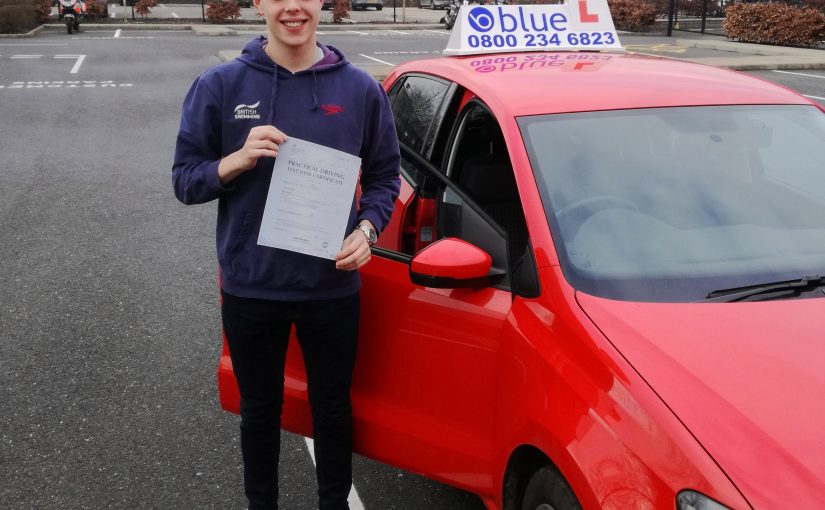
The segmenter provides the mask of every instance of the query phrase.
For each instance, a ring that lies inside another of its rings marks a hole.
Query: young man
[[[370,246],[388,221],[399,189],[399,149],[388,99],[377,81],[348,63],[339,51],[316,42],[316,31],[323,0],[254,0],[255,7],[265,16],[268,36],[249,42],[238,59],[209,69],[196,79],[184,102],[173,170],[173,182],[177,199],[189,205],[218,199],[217,251],[222,283],[222,320],[241,396],[241,436],[245,489],[250,509],[277,509],[277,469],[285,358],[289,331],[294,323],[304,357],[312,410],[320,510],[346,509],[351,483],[352,418],[349,392],[357,344],[360,282],[357,270],[370,260]],[[257,241],[275,156],[288,135],[360,156],[362,161],[360,182],[362,193],[357,211],[354,202],[349,215],[348,233],[334,261],[258,245]]]

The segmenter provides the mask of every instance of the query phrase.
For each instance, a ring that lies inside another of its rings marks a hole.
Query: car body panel
[[[618,302],[578,293],[578,301],[591,318],[668,404],[709,452],[722,465],[756,508],[822,508],[825,503],[825,442],[820,441],[825,420],[825,352],[822,328],[813,318],[821,316],[825,309],[822,298],[748,303],[679,304]]]
[[[427,60],[426,71],[436,76],[458,81],[484,99],[495,113],[515,117],[527,115],[657,107],[744,104],[813,104],[802,96],[774,85],[733,71],[667,58],[614,52],[595,53],[587,52],[539,52],[441,58]],[[421,69],[413,64],[400,64],[388,77],[388,82],[400,74]],[[519,90],[518,94],[500,94],[501,90]]]
[[[774,508],[793,501],[793,508],[822,507],[823,435],[812,425],[825,420],[825,409],[815,390],[823,388],[823,350],[814,319],[823,316],[825,299],[729,305],[627,303],[579,294],[565,281],[517,119],[525,115],[635,108],[740,104],[812,104],[796,93],[733,72],[666,59],[617,53],[547,53],[441,58],[400,65],[384,81],[386,91],[407,74],[436,76],[457,84],[456,112],[480,100],[493,115],[503,136],[526,221],[540,293],[529,298],[499,287],[438,289],[414,285],[410,278],[411,256],[398,254],[410,219],[419,209],[417,190],[404,178],[391,222],[379,238],[370,263],[363,268],[361,335],[352,393],[356,452],[479,494],[488,509],[504,509],[503,487],[513,453],[523,448],[534,449],[559,468],[585,509],[674,508],[677,493],[691,488],[733,509]],[[283,428],[308,436],[312,430],[300,350],[293,337],[288,353]],[[225,347],[218,372],[222,406],[237,413],[238,395]],[[800,401],[789,407],[800,426],[794,429],[770,403],[781,402],[789,384],[800,389]],[[780,351],[782,337],[801,338],[804,351]],[[797,372],[785,384],[778,384],[780,370]],[[777,467],[794,475],[777,481]],[[454,137],[453,115],[443,132]],[[750,369],[769,376],[754,382]]]

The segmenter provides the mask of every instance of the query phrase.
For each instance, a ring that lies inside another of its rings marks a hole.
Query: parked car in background
[[[433,10],[440,9],[446,9],[451,1],[449,0],[418,0],[418,8],[429,8]]]
[[[375,10],[380,11],[383,9],[383,0],[351,0],[352,10],[365,10],[369,7],[373,7]],[[331,10],[334,6],[334,0],[324,0],[324,3],[322,7],[323,10]]]

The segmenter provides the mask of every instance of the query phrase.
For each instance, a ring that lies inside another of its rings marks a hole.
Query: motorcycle
[[[456,21],[460,7],[462,6],[462,0],[451,0],[447,8],[447,11],[444,17],[442,17],[440,21],[444,24],[446,29],[450,31],[453,27]]]
[[[68,34],[72,34],[73,31],[79,31],[80,19],[86,12],[86,6],[81,0],[58,0],[58,17],[65,23]]]

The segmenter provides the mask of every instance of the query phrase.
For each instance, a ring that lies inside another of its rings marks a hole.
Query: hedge
[[[611,12],[616,29],[620,30],[639,31],[644,31],[655,23],[656,17],[656,9],[651,5],[641,0],[608,0],[608,4]]]
[[[815,9],[806,7],[796,7],[785,4],[775,3],[757,3],[753,4],[739,3],[727,7],[723,30],[728,37],[736,39],[742,42],[749,42],[791,46],[816,46],[825,39],[825,14]]]
[[[28,32],[40,25],[40,19],[37,0],[5,0],[0,7],[0,33],[13,34],[19,34]]]

